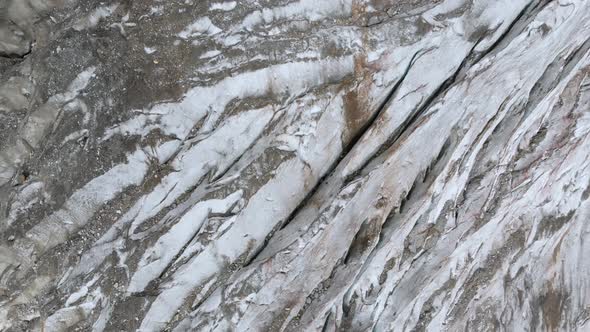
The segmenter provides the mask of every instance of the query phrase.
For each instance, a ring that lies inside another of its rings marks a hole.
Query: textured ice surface
[[[590,42],[590,2],[583,0],[392,0],[114,1],[110,2],[9,0],[0,5],[0,331],[590,331]]]

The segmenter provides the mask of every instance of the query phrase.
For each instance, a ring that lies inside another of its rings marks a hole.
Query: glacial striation
[[[590,0],[129,0],[0,0],[0,331],[590,331]]]

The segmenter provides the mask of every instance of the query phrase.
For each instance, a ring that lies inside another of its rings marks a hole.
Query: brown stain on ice
[[[343,96],[344,102],[344,114],[346,126],[346,134],[343,141],[348,141],[352,133],[356,132],[362,125],[363,120],[364,116],[364,112],[362,108],[362,101],[363,100],[359,101],[359,94],[357,90],[352,90],[347,93]]]
[[[366,6],[364,1],[362,0],[353,0],[352,5],[352,18],[354,22],[358,22],[358,20],[362,18],[366,12]]]
[[[566,306],[567,295],[560,291],[554,288],[553,285],[549,285],[547,291],[538,299],[540,306],[540,310],[542,311],[543,321],[547,331],[558,331],[560,327],[560,323],[562,318],[562,314]]]
[[[346,85],[348,90],[343,97],[345,128],[342,141],[347,144],[353,137],[357,136],[359,132],[365,125],[370,116],[368,106],[368,96],[372,81],[372,77],[373,67],[367,63],[367,59],[365,54],[359,54],[354,57],[354,72],[356,77],[362,77],[361,81],[357,83],[350,82]]]

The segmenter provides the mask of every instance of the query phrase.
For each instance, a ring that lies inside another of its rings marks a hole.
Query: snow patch
[[[230,1],[228,2],[219,2],[213,3],[211,4],[209,9],[212,11],[218,10],[225,11],[230,11],[234,9],[236,7],[237,3],[236,1]]]
[[[213,24],[211,20],[207,17],[202,17],[187,27],[177,35],[182,39],[186,39],[200,36],[204,34],[209,35],[214,35],[220,33],[222,30]]]

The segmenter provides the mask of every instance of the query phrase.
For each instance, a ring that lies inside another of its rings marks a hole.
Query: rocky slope
[[[0,331],[590,331],[590,2],[585,0],[215,0],[111,0],[0,0]]]

